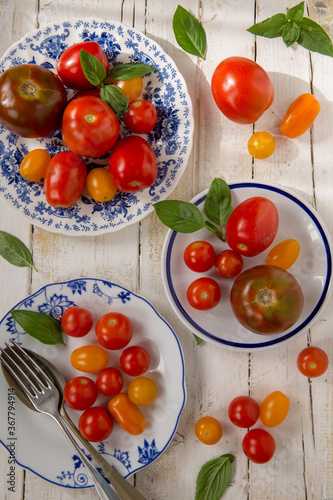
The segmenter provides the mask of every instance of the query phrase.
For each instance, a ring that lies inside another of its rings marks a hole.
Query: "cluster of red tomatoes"
[[[144,375],[150,367],[150,355],[144,347],[137,345],[128,345],[132,339],[133,333],[133,327],[129,318],[124,314],[117,312],[109,312],[99,318],[95,326],[95,333],[98,344],[83,345],[74,350],[71,355],[71,364],[76,370],[89,374],[94,374],[98,377],[94,381],[91,377],[79,375],[68,381],[64,390],[64,398],[68,406],[74,410],[83,411],[79,420],[79,430],[86,439],[93,442],[105,440],[109,437],[113,429],[113,420],[125,431],[132,435],[142,434],[146,426],[146,419],[139,407],[151,404],[155,399],[157,392],[156,385],[152,379]],[[93,318],[91,312],[86,309],[76,306],[72,306],[65,311],[61,319],[61,325],[65,333],[72,337],[84,337],[90,332],[93,325]],[[121,351],[119,359],[120,370],[114,366],[108,366],[108,352],[109,351]],[[108,398],[105,406],[99,405],[93,406],[99,394]],[[123,391],[123,373],[131,377],[126,391]]]

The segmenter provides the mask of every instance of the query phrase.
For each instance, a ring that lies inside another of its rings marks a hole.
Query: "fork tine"
[[[7,353],[4,349],[0,347],[1,354],[0,358],[1,362],[5,367],[8,371],[10,375],[14,378],[24,392],[33,405],[34,403],[33,399],[37,397],[37,389],[20,367]],[[19,371],[23,378],[28,382],[29,386],[25,385],[22,379],[17,373]]]

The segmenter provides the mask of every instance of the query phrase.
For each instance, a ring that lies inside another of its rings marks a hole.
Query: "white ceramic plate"
[[[141,408],[146,418],[147,426],[144,432],[138,436],[131,436],[115,424],[112,434],[107,440],[100,443],[93,443],[100,453],[126,478],[155,460],[166,449],[174,434],[186,399],[184,373],[184,361],[181,347],[174,332],[148,301],[124,288],[107,281],[87,278],[47,285],[16,305],[13,309],[33,310],[49,314],[59,320],[65,309],[72,305],[84,307],[92,312],[95,324],[99,317],[109,311],[121,312],[129,317],[133,325],[133,337],[129,345],[140,345],[147,349],[151,358],[150,367],[146,375],[154,380],[157,386],[157,397],[151,405]],[[58,426],[50,417],[29,410],[16,397],[13,427],[14,435],[9,433],[8,412],[9,387],[0,371],[0,438],[3,445],[7,447],[9,452],[13,450],[17,462],[47,480],[63,486],[75,488],[92,486],[84,467]],[[96,379],[96,375],[79,372],[72,367],[70,361],[71,352],[80,345],[97,343],[93,327],[90,333],[81,339],[66,337],[67,346],[46,346],[27,334],[15,323],[9,311],[0,322],[0,333],[3,346],[6,339],[12,338],[51,361],[63,374],[66,380],[81,374]],[[107,366],[119,366],[120,351],[109,351],[109,362]],[[76,425],[82,412],[69,409],[69,413]],[[95,404],[106,405],[108,398],[100,395]],[[132,378],[124,375],[124,391]]]
[[[189,284],[203,274],[196,273],[188,269],[183,260],[183,254],[186,247],[192,241],[203,239],[212,243],[218,253],[228,247],[227,243],[221,242],[206,229],[190,234],[182,234],[169,230],[163,247],[162,264],[162,278],[167,296],[173,309],[182,322],[194,333],[201,338],[216,345],[229,349],[248,352],[271,348],[291,340],[309,328],[318,318],[330,295],[332,278],[332,246],[330,236],[323,222],[311,206],[299,196],[289,190],[273,184],[255,181],[238,181],[230,183],[232,198],[232,206],[236,207],[239,203],[252,196],[262,196],[268,198],[276,205],[279,215],[279,229],[274,241],[266,251],[256,257],[244,258],[244,270],[259,264],[265,264],[268,252],[277,243],[289,238],[295,239],[300,243],[301,249],[296,263],[288,269],[297,279],[302,287],[305,303],[300,319],[292,328],[280,334],[270,335],[258,335],[242,327],[233,314],[229,300],[230,292],[233,281],[219,277],[214,268],[203,275],[212,277],[221,284],[222,296],[221,302],[215,308],[208,311],[197,311],[188,304],[185,293]],[[192,201],[202,210],[207,190],[195,197]]]
[[[0,125],[0,195],[21,215],[31,223],[50,231],[73,235],[94,235],[118,230],[143,218],[153,210],[152,204],[167,197],[175,187],[184,171],[191,151],[194,125],[192,113],[192,106],[185,82],[172,59],[166,54],[158,44],[137,30],[116,22],[88,18],[84,19],[73,19],[55,24],[49,24],[29,33],[9,48],[0,60],[0,73],[12,66],[24,63],[36,63],[56,72],[57,61],[60,54],[69,46],[75,43],[89,40],[98,41],[107,55],[111,66],[126,62],[143,62],[154,66],[158,70],[143,78],[142,97],[150,100],[156,105],[158,112],[158,122],[153,131],[146,135],[142,135],[152,147],[158,159],[158,174],[156,182],[149,188],[134,194],[119,192],[113,200],[103,203],[96,202],[85,192],[81,199],[71,208],[53,208],[46,202],[42,182],[30,183],[21,177],[19,169],[23,157],[31,150],[37,148],[45,148],[53,155],[66,148],[63,142],[60,129],[53,137],[40,139],[29,139],[21,138],[9,132]],[[87,162],[102,165],[108,165],[108,154],[101,159]],[[129,135],[120,117],[121,127],[120,136]]]

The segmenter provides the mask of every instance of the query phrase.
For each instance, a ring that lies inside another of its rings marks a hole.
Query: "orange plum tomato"
[[[74,350],[71,355],[71,363],[74,368],[80,371],[87,373],[96,373],[102,370],[106,365],[108,361],[108,356],[106,352],[102,347],[97,345],[92,344],[90,345],[84,345]]]
[[[138,406],[146,406],[151,404],[154,400],[156,396],[157,392],[157,388],[155,382],[151,379],[147,377],[141,376],[142,377],[137,377],[130,382],[127,389],[127,393],[129,398],[132,402]]]
[[[88,334],[91,329],[93,325],[93,318],[91,312],[84,308],[76,306],[72,306],[65,310],[61,318],[61,325],[64,332],[68,335],[72,337],[82,337]]]
[[[144,416],[140,409],[131,401],[126,393],[120,393],[111,399],[108,404],[108,409],[111,415],[120,427],[126,432],[132,435],[138,435],[142,433],[145,429],[146,425],[146,421]]]
[[[156,108],[154,104],[150,101],[143,99],[138,99],[129,103],[127,111],[124,113],[123,118],[125,124],[128,129],[133,132],[139,134],[146,134],[152,131],[156,125],[158,116]]]
[[[95,406],[88,409],[84,411],[80,417],[78,426],[81,434],[86,440],[93,442],[98,442],[106,440],[111,434],[113,429],[113,422],[105,408],[99,406]]]
[[[70,408],[81,411],[85,410],[91,407],[95,402],[97,398],[98,392],[96,385],[94,381],[87,377],[81,376],[77,376],[68,381],[65,386],[64,391],[64,397],[65,401]]]
[[[231,306],[237,320],[247,329],[258,334],[272,334],[284,332],[293,326],[301,315],[304,301],[302,290],[298,282],[294,276],[287,271],[274,266],[263,265],[259,265],[248,269],[239,275],[235,280],[232,287],[230,295]]]
[[[243,428],[248,428],[254,425],[257,421],[259,417],[260,412],[260,408],[258,404],[252,397],[248,396],[238,396],[231,401],[228,408],[228,415],[231,422],[238,427]]]
[[[251,156],[256,159],[265,159],[272,155],[275,149],[275,139],[270,133],[262,131],[258,131],[253,134],[250,138],[248,142],[248,150]]]
[[[129,318],[124,314],[117,312],[109,312],[102,316],[97,322],[95,328],[95,333],[98,341],[105,349],[114,350],[122,349],[127,346],[132,338],[133,332],[133,327]]]
[[[139,98],[141,93],[143,84],[142,77],[136,77],[131,79],[125,80],[107,79],[105,83],[112,83],[120,89],[124,93],[127,98],[129,102],[131,102]]]
[[[268,248],[275,238],[279,224],[279,218],[277,209],[273,202],[268,199],[263,197],[256,196],[247,199],[235,207],[228,220],[226,230],[227,242],[231,249],[244,256],[251,257],[259,254]]]
[[[217,272],[221,277],[229,279],[238,276],[242,270],[244,262],[242,256],[238,253],[232,250],[227,249],[221,252],[217,255],[215,263],[215,267]]]
[[[121,372],[117,368],[113,367],[107,367],[99,372],[96,380],[96,384],[99,391],[103,395],[111,397],[116,395],[120,393],[122,389],[123,385],[123,380]]]
[[[328,367],[329,363],[329,359],[325,351],[319,347],[313,346],[308,346],[301,351],[298,356],[297,361],[297,365],[300,372],[307,377],[312,378],[318,377],[324,374]]]
[[[221,297],[221,290],[219,285],[216,281],[211,278],[207,277],[202,277],[192,282],[189,286],[187,290],[187,299],[190,305],[194,308],[200,310],[208,310],[213,308],[217,306],[220,301]]]
[[[229,57],[221,62],[214,71],[211,82],[211,86],[213,97],[220,111],[229,119],[237,123],[244,124],[250,124],[256,122],[259,118],[271,105],[274,97],[274,91],[272,83],[269,77],[264,69],[252,60],[242,57]]]
[[[148,351],[144,347],[140,346],[132,346],[125,348],[120,357],[120,365],[123,372],[130,376],[136,377],[144,374],[148,370],[150,363],[150,357]]]
[[[196,422],[195,427],[195,433],[197,438],[204,444],[209,445],[213,445],[220,441],[223,434],[223,430],[222,426],[219,421],[215,418],[210,416],[206,416],[201,418]]]
[[[110,176],[108,170],[102,167],[96,167],[91,170],[87,175],[86,186],[89,194],[95,201],[100,202],[105,202],[109,201],[113,199],[117,193],[117,189],[112,181]]]
[[[242,444],[243,451],[247,458],[253,462],[258,464],[262,464],[266,463],[271,460],[274,455],[276,448],[276,444],[274,439],[272,435],[267,431],[263,429],[251,429],[247,433],[243,439]]]
[[[24,158],[21,163],[20,168],[20,172],[21,176],[30,182],[37,181],[43,179],[46,169],[48,164],[51,159],[51,155],[47,151],[43,149],[34,149],[29,152]]]
[[[282,134],[290,138],[294,138],[303,134],[312,124],[319,113],[320,109],[320,104],[316,98],[310,93],[304,93],[294,100],[288,109],[281,123],[280,129]]]
[[[279,267],[283,269],[287,269],[291,267],[296,261],[298,257],[300,250],[300,245],[297,240],[291,239],[286,240],[282,241],[273,247],[270,251],[266,259],[266,263],[269,265],[273,265]]]
[[[263,424],[268,427],[275,427],[281,424],[285,419],[289,411],[290,402],[288,397],[280,391],[275,391],[267,396],[262,403],[260,407],[260,418]]]
[[[208,241],[199,240],[191,243],[185,248],[184,255],[184,261],[188,268],[196,272],[205,272],[211,269],[215,262],[216,257],[216,253],[214,248]]]

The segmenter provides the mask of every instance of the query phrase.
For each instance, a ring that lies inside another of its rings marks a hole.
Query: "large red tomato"
[[[268,109],[272,102],[274,97],[274,91],[272,83],[269,77],[263,68],[253,61],[243,57],[229,57],[221,62],[214,71],[211,82],[212,94],[217,105],[223,114],[232,121],[242,124],[248,124],[256,122],[266,109]]]
[[[109,106],[100,98],[93,96],[84,96],[73,100],[69,103],[64,112],[62,123],[62,133],[63,139],[67,147],[72,151],[77,154],[85,157],[96,158],[100,157],[109,152],[118,139],[119,135],[120,127],[118,118]]]
[[[237,253],[250,257],[259,254],[268,248],[275,238],[278,228],[279,221],[278,212],[275,205],[267,198],[256,196],[248,199],[239,204],[233,211],[228,219],[226,231],[228,245]]]

